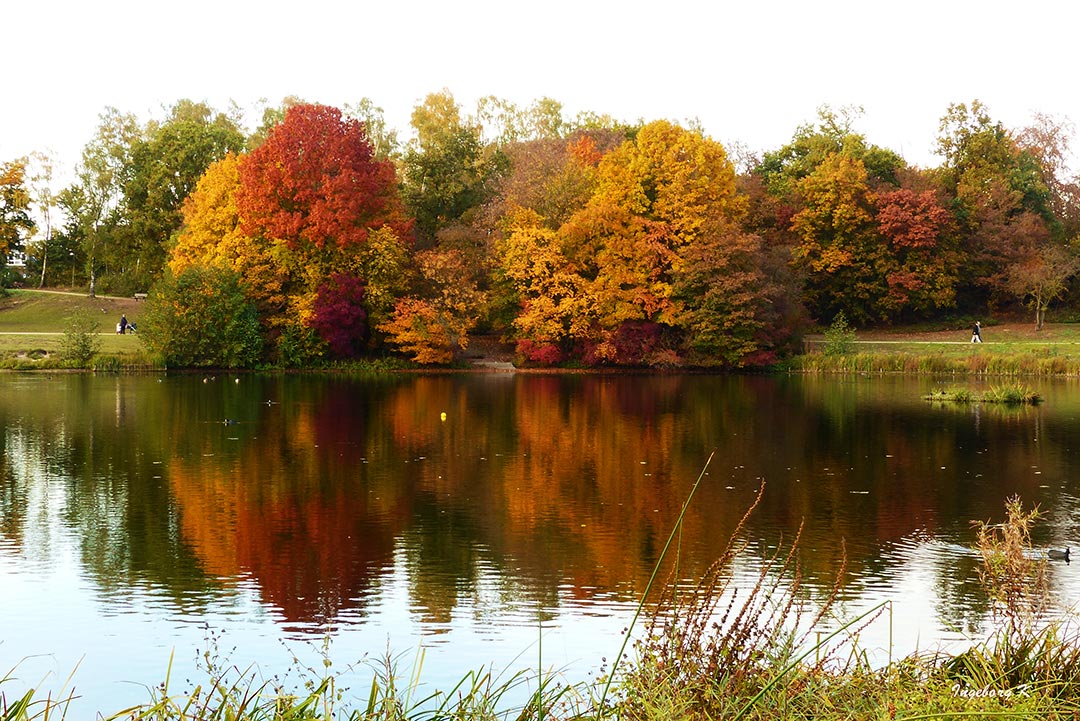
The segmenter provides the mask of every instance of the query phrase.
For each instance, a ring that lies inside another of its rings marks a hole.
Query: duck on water
[[[1069,563],[1070,559],[1070,549],[1068,546],[1064,551],[1056,549],[1050,549],[1048,552],[1049,559],[1054,560],[1063,560]]]

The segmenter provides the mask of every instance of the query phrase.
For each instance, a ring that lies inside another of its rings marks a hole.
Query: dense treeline
[[[728,150],[696,129],[661,120],[628,124],[590,113],[567,119],[558,103],[546,98],[525,109],[488,97],[468,116],[447,90],[430,95],[412,113],[413,138],[402,145],[370,100],[342,109],[290,100],[265,112],[259,129],[246,133],[238,116],[184,100],[162,119],[145,123],[109,108],[83,153],[72,185],[53,196],[49,158],[37,157],[0,164],[0,251],[28,250],[29,283],[59,285],[83,281],[91,294],[150,291],[144,337],[171,365],[306,366],[392,351],[422,363],[449,363],[475,333],[497,334],[515,343],[520,360],[536,364],[745,367],[767,365],[793,352],[809,322],[828,324],[840,314],[858,326],[990,313],[1027,304],[1040,324],[1051,302],[1066,300],[1077,269],[1080,196],[1067,166],[1071,128],[1041,115],[1025,130],[1006,130],[979,101],[948,107],[936,143],[940,167],[914,168],[895,152],[874,145],[854,129],[858,111],[823,109],[781,148],[734,162]],[[31,243],[31,207],[42,222]]]

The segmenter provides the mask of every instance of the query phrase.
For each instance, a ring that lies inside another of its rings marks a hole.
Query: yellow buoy
[[[440,417],[441,421],[445,422],[447,417],[447,416],[446,412],[442,412],[440,415]]]

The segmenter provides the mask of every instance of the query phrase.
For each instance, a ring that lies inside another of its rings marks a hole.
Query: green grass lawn
[[[819,356],[826,346],[823,335],[808,335],[805,342],[806,354],[798,365],[806,370],[931,372],[942,371],[1044,375],[1076,374],[1080,369],[1080,324],[1062,323],[1047,324],[1039,331],[1032,322],[1014,321],[984,325],[981,344],[970,344],[971,332],[967,326],[944,330],[896,329],[857,331],[850,352],[841,357],[827,359]]]
[[[133,299],[102,296],[91,298],[83,294],[28,290],[11,290],[9,295],[0,299],[0,358],[10,362],[20,360],[36,365],[42,365],[60,351],[69,320],[75,312],[86,311],[99,318],[98,327],[101,354],[116,356],[127,362],[137,362],[144,354],[144,349],[137,335],[119,335],[114,331],[121,315],[138,324],[144,304]]]

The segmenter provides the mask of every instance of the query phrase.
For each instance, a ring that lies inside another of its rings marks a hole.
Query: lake
[[[1064,548],[1080,536],[1080,386],[1074,381],[1033,381],[1046,400],[1041,406],[933,405],[922,397],[944,383],[930,378],[658,375],[454,374],[359,377],[332,375],[218,375],[210,376],[4,375],[0,384],[0,674],[15,669],[2,688],[11,699],[26,688],[60,689],[74,670],[77,718],[146,701],[173,657],[172,688],[182,690],[207,650],[244,669],[253,663],[266,678],[330,658],[363,698],[370,683],[370,663],[391,654],[407,676],[422,654],[424,687],[448,689],[470,669],[552,668],[574,681],[587,679],[618,651],[626,627],[694,482],[702,476],[679,538],[679,575],[691,580],[717,557],[764,482],[763,498],[738,539],[745,544],[731,572],[750,583],[764,559],[803,530],[797,551],[808,604],[821,601],[843,570],[838,618],[851,618],[885,600],[890,613],[861,632],[860,642],[875,659],[966,643],[986,632],[988,602],[978,583],[971,520],[1001,520],[1005,498],[1015,494],[1044,510],[1035,545]],[[1064,607],[1080,599],[1076,568],[1051,565],[1052,590]],[[994,381],[954,379],[944,385],[981,389]]]

